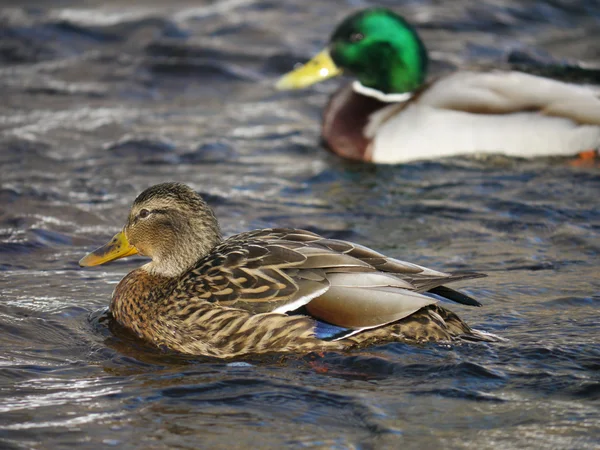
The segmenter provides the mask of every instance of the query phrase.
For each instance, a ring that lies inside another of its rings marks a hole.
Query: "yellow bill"
[[[342,73],[342,70],[336,66],[331,57],[328,49],[324,49],[307,63],[296,69],[286,74],[280,78],[276,85],[277,90],[287,90],[304,88],[313,84],[338,75]]]
[[[79,266],[86,267],[100,265],[121,258],[137,254],[137,249],[130,244],[123,232],[119,232],[106,244],[90,253],[84,257],[79,261]]]

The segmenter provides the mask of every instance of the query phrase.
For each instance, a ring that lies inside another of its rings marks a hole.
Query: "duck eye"
[[[150,215],[150,211],[146,209],[141,209],[138,215],[138,216],[143,219],[149,216]]]
[[[356,32],[358,33],[352,33],[349,38],[349,41],[352,43],[356,43],[361,41],[365,38],[364,34],[360,33]]]

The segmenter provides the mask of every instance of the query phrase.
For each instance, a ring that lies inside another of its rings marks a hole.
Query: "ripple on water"
[[[574,168],[562,161],[529,161],[497,157],[465,158],[382,167],[343,161],[318,145],[322,107],[338,84],[334,81],[296,92],[275,92],[275,79],[324,45],[333,22],[357,6],[330,2],[187,1],[136,3],[91,0],[82,8],[56,1],[39,2],[35,8],[15,5],[0,12],[0,447],[7,447],[248,448],[596,448],[599,428],[600,332],[597,317],[600,214],[597,200],[600,182],[597,168]],[[173,354],[140,341],[108,320],[106,309],[117,281],[142,261],[138,258],[91,270],[80,270],[76,262],[90,249],[103,243],[123,225],[130,203],[143,188],[165,180],[185,181],[201,192],[216,211],[227,235],[257,227],[300,226],[332,238],[354,240],[399,258],[438,269],[485,271],[490,277],[456,286],[482,301],[482,309],[445,304],[474,326],[509,339],[499,344],[411,345],[392,343],[342,354],[264,355],[227,361]],[[576,71],[578,60],[597,59],[598,15],[593,2],[529,2],[485,0],[474,7],[466,2],[404,2],[400,10],[415,21],[432,52],[432,74],[478,63],[507,62],[538,72],[542,63],[570,58],[568,75],[584,82],[597,79],[598,71]],[[378,1],[398,9],[397,1]]]

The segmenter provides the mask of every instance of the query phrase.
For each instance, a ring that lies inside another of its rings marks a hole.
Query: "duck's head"
[[[149,257],[153,260],[143,268],[151,273],[171,277],[173,277],[183,273],[221,241],[221,234],[217,220],[211,209],[197,193],[186,185],[171,182],[155,185],[145,190],[135,199],[123,230],[115,235],[110,242],[90,253],[80,260],[80,266],[94,266],[131,255],[138,254]]]
[[[295,89],[302,88],[347,71],[357,78],[362,85],[386,94],[412,92],[425,82],[428,60],[426,48],[413,27],[400,16],[385,8],[370,8],[355,13],[345,19],[333,33],[327,48],[301,67],[283,76],[276,85],[280,89]]]

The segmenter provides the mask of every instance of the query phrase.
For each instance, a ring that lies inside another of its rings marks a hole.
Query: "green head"
[[[360,11],[348,17],[337,27],[330,40],[329,46],[304,65],[281,77],[276,86],[279,89],[299,89],[338,75],[347,71],[357,77],[361,84],[386,94],[412,92],[424,83],[427,71],[428,59],[426,48],[414,28],[401,17],[386,8],[373,8]]]
[[[424,82],[428,63],[427,51],[416,30],[401,17],[389,10],[382,8],[371,8],[356,13],[348,17],[340,24],[331,37],[329,49],[332,60],[339,67],[353,74],[363,85],[385,93],[401,93],[413,91]]]

